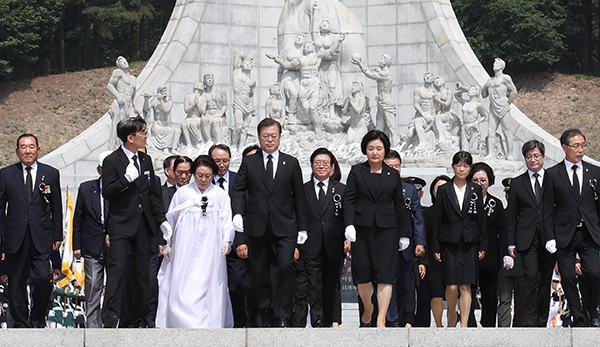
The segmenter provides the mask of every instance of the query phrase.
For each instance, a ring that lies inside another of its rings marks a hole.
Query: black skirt
[[[445,285],[452,285],[477,284],[478,264],[479,242],[467,243],[461,238],[459,244],[440,242],[443,278]]]
[[[362,284],[372,282],[386,284],[392,284],[396,283],[399,251],[399,236],[397,228],[380,228],[374,225],[370,227],[356,226],[356,242],[352,243],[352,275],[354,284]]]

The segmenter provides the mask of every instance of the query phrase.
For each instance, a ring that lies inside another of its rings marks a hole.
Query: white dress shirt
[[[219,176],[218,174],[214,176],[214,181],[216,186],[220,187],[219,184],[219,178],[222,177],[224,178],[223,186],[225,191],[228,192],[229,192],[229,179],[230,175],[229,174],[229,169],[223,176]]]
[[[31,166],[32,187],[32,193],[36,189],[35,185],[37,173],[38,164],[36,160]],[[22,165],[22,169],[24,181],[23,181],[25,185],[26,183],[27,172],[26,167],[23,163]]]
[[[271,152],[273,164],[273,180],[276,175],[278,164],[279,152],[280,151],[276,150],[272,153]],[[269,154],[264,151],[262,151],[263,156],[263,160],[265,169],[268,161],[268,156]]]
[[[323,189],[326,195],[327,193],[328,185],[329,181],[329,177],[324,180],[325,181],[320,181],[317,179],[313,177],[313,182],[316,195],[318,201],[320,188],[318,185],[319,182],[323,182]]]
[[[578,165],[577,174],[579,182],[579,189],[580,193],[582,191],[583,179],[583,166],[581,161],[580,161],[576,163],[572,163],[565,158],[564,161],[569,179],[571,183],[572,186],[573,182],[573,173],[572,166],[576,165],[577,167]]]

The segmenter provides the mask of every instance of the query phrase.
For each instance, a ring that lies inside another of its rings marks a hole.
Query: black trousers
[[[292,301],[295,272],[293,261],[294,252],[296,245],[296,235],[281,237],[275,236],[269,224],[264,234],[259,237],[247,236],[248,250],[252,268],[252,284],[254,296],[261,314],[262,325],[270,325],[268,321],[274,317],[290,320],[292,313]],[[271,263],[275,268],[272,274]],[[273,289],[271,282],[273,280]]]
[[[599,302],[600,296],[600,247],[594,243],[586,227],[577,228],[573,238],[567,247],[561,248],[556,252],[562,285],[570,308],[574,326],[579,327],[586,326],[586,320],[580,300],[577,285],[577,277],[575,272],[576,254],[579,254],[583,274],[585,275],[588,288],[589,305],[594,307],[586,308],[591,312]]]
[[[132,317],[134,324],[147,324],[146,318],[150,313],[150,307],[149,303],[150,293],[150,281],[149,270],[151,229],[144,215],[142,213],[141,222],[135,234],[130,237],[115,235],[110,235],[110,255],[108,261],[109,265],[107,269],[107,279],[103,311],[102,313],[103,321],[115,315],[120,318],[124,279],[129,249],[131,248],[131,254],[134,272],[134,300],[132,313]]]
[[[296,275],[294,291],[294,298],[292,322],[294,327],[306,327],[308,308],[310,304],[311,326],[322,324],[323,309],[322,290],[323,286],[322,279],[322,266],[321,257],[320,253],[317,257],[309,259],[300,259],[295,265],[296,271]]]
[[[481,293],[481,318],[480,323],[482,327],[496,327],[496,320],[498,301],[497,282],[498,271],[490,270],[479,270],[478,280],[480,293]],[[476,287],[472,285],[472,301],[469,318],[468,327],[477,327],[477,325],[474,312],[476,300]]]
[[[48,312],[50,296],[52,289],[52,272],[50,264],[50,257],[51,253],[39,253],[32,242],[30,226],[28,224],[26,230],[24,239],[19,249],[14,254],[6,254],[6,258],[7,273],[10,285],[8,287],[10,313],[14,321],[14,328],[43,328],[47,325],[45,318]],[[30,311],[28,305],[27,280],[30,279],[33,291],[31,295],[33,304]]]
[[[231,253],[226,256],[228,275],[228,286],[230,299],[231,301],[234,318],[234,327],[246,327],[246,312],[244,288],[244,260],[237,256],[235,249],[233,249]]]
[[[527,327],[545,327],[548,319],[550,298],[550,288],[552,279],[552,275],[556,259],[555,255],[551,254],[545,249],[545,245],[538,230],[534,236],[531,246],[527,250],[519,252],[521,256],[522,260],[524,274],[523,279],[523,291],[525,296],[523,314],[523,324]]]

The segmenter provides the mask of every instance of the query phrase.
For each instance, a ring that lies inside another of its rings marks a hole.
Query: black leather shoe
[[[290,324],[288,320],[284,318],[278,318],[277,321],[277,327],[283,328],[290,327]]]
[[[105,328],[116,328],[118,324],[118,317],[115,315],[113,315],[105,320],[103,326]]]
[[[321,326],[323,325],[321,320],[319,319],[317,319],[312,325],[312,327],[317,328],[323,327]]]
[[[260,317],[261,322],[261,326],[264,328],[268,328],[273,327],[273,315],[271,311],[269,310],[261,310],[259,315]]]

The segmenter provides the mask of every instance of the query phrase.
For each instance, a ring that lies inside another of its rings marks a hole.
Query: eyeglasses
[[[484,184],[488,182],[488,180],[486,179],[472,179],[472,182],[476,184]]]
[[[148,132],[145,128],[144,130],[141,130],[131,134],[129,135],[135,136],[140,135],[145,136],[149,133]]]
[[[544,155],[536,154],[534,155],[527,155],[525,158],[527,161],[532,160],[532,159],[537,161],[538,160],[544,157],[542,156]]]
[[[264,134],[259,136],[264,140],[266,140],[270,139],[275,140],[279,138],[279,134],[278,134],[274,133],[276,134]]]
[[[211,180],[212,182],[213,176],[212,174],[203,174],[205,175],[199,174],[195,174],[196,179],[200,180],[204,179],[205,180]]]
[[[321,166],[325,167],[329,167],[331,164],[331,162],[327,161],[314,161],[313,164],[316,167],[321,167]]]
[[[567,146],[572,148],[577,151],[581,150],[580,149],[584,150],[588,148],[588,145],[584,143],[583,144],[567,145]]]

